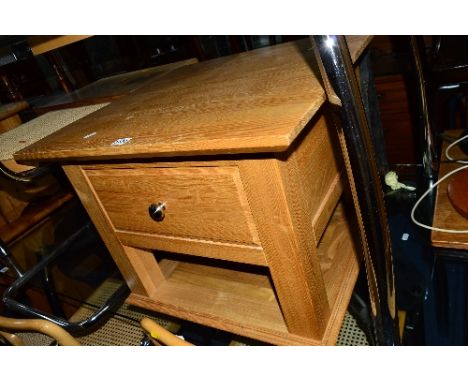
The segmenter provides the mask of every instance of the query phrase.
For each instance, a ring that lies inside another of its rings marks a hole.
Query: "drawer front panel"
[[[160,167],[87,169],[86,173],[89,180],[116,230],[172,237],[184,238],[188,240],[200,239],[209,241],[238,243],[260,245],[250,209],[242,185],[237,167],[230,167]],[[165,204],[164,217],[162,221],[156,221],[151,218],[148,210],[150,205],[160,202]]]

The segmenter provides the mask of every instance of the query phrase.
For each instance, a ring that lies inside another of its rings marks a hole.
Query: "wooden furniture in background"
[[[24,202],[20,201],[15,195],[16,191],[14,187],[11,187],[11,182],[5,179],[0,179],[0,228],[5,226],[9,222],[15,219],[21,212],[25,206]],[[28,108],[29,104],[25,101],[17,102],[6,104],[0,106],[0,134],[15,128],[23,123],[18,113]],[[4,161],[7,166],[9,162],[14,162],[12,156],[8,160]],[[5,188],[10,190],[10,192],[6,192]]]
[[[453,176],[448,185],[447,193],[449,199],[456,210],[463,216],[468,219],[468,201],[467,197],[468,191],[468,170],[463,170],[465,171],[460,172]]]
[[[3,68],[0,67],[0,77],[1,83],[4,87],[7,93],[8,97],[8,101],[13,103],[20,102],[24,99],[22,95],[18,90],[17,86],[13,83],[9,77],[5,72]]]
[[[60,85],[67,91],[71,91],[72,87],[69,77],[72,74],[64,68],[63,62],[57,49],[87,38],[92,36],[83,36],[75,35],[71,36],[61,35],[54,36],[24,36],[22,40],[18,35],[13,40],[10,47],[3,47],[6,52],[4,63],[12,63],[16,68],[20,67],[21,74],[15,73],[11,65],[0,68],[0,79],[7,93],[7,100],[14,102],[19,101],[32,95],[45,94],[41,91],[50,91],[49,85],[34,76],[42,76],[42,73],[32,57],[44,54],[48,59]]]
[[[42,116],[20,125],[0,135],[0,160],[5,166],[13,171],[19,172],[32,169],[31,167],[18,164],[13,158],[13,153],[20,148],[28,145],[46,136],[52,132],[106,105],[100,104],[82,108],[59,111]],[[54,198],[59,197],[60,186],[54,176],[50,175],[39,178],[35,182],[26,183],[17,182],[0,176],[0,214],[8,224],[3,229],[10,233],[5,233],[4,237],[11,238],[11,232],[16,232],[19,220],[24,210],[32,201],[45,197],[51,202],[50,207],[55,206]],[[48,201],[45,205],[37,207],[36,211],[29,217],[42,215],[41,209],[49,210]],[[23,221],[23,224],[34,226],[36,221]]]
[[[28,108],[29,104],[25,101],[21,101],[17,102],[8,104],[0,105],[0,133],[2,133],[18,126],[22,123],[21,117],[19,115],[20,112]]]
[[[449,199],[447,190],[450,178],[438,186],[433,218],[433,227],[455,230],[464,230],[468,229],[468,220],[457,211]],[[432,246],[441,249],[453,249],[468,250],[468,234],[452,233],[433,231],[431,235]],[[444,153],[448,143],[444,141],[442,149],[442,156],[439,171],[439,179],[449,172],[461,166],[461,164],[455,163],[448,163]],[[450,151],[450,155],[454,158],[466,160],[466,155],[456,146]],[[447,130],[443,133],[450,137],[456,138],[460,137],[462,130]]]
[[[389,75],[375,77],[376,90],[379,96],[379,105],[384,136],[385,146],[388,160],[391,165],[402,164],[415,164],[418,162],[417,155],[417,136],[411,114],[411,106],[406,87],[407,80],[401,75]]]
[[[34,56],[35,56],[54,50],[73,43],[80,41],[87,38],[92,37],[91,35],[52,35],[50,36],[32,36],[27,39],[28,45],[29,45]]]
[[[314,57],[309,39],[256,50],[183,67],[155,80],[125,97],[15,154],[15,159],[29,163],[60,161],[64,169],[132,291],[128,300],[131,304],[274,344],[317,345],[335,343],[358,273],[358,262],[350,229],[354,224],[340,198],[343,190],[342,167],[334,130],[328,123],[324,110],[325,94],[316,76]]]
[[[15,219],[21,212],[25,206],[24,202],[19,201],[17,197],[13,194],[17,192],[5,192],[5,188],[10,189],[11,191],[11,186],[8,180],[4,179],[0,179],[0,227],[4,227],[9,222]],[[18,113],[28,108],[29,104],[25,101],[20,101],[3,105],[0,106],[0,134],[15,128],[23,123]],[[12,155],[9,159],[13,160]],[[8,159],[5,164],[8,164]]]
[[[466,277],[468,253],[468,233],[455,233],[431,231],[431,241],[435,257],[434,268],[431,275],[434,279],[433,286],[429,288],[429,320],[427,325],[431,331],[425,335],[430,336],[432,343],[444,345],[466,345],[467,321],[467,286]],[[438,185],[432,223],[432,227],[454,230],[468,230],[468,219],[460,214],[453,205],[448,196],[448,186],[455,177],[451,176]],[[450,142],[444,141],[442,147],[440,165],[438,176],[439,179],[451,171],[459,168],[463,164],[446,162],[445,149]],[[449,153],[455,159],[467,160],[467,156],[456,144]],[[461,136],[462,130],[452,130],[444,130],[444,135],[455,139]],[[431,314],[437,314],[437,325],[431,324]],[[443,316],[443,320],[438,319]]]

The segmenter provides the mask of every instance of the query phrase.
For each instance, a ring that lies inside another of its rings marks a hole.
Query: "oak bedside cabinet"
[[[358,273],[358,263],[350,229],[352,225],[341,200],[345,179],[334,129],[328,124],[324,110],[325,94],[315,74],[314,58],[309,39],[260,49],[182,67],[147,84],[143,88],[76,122],[16,154],[15,158],[26,163],[60,162],[131,290],[130,304],[270,343],[289,345],[315,345],[335,343]]]

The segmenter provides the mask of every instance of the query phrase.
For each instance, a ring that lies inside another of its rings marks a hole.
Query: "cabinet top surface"
[[[15,159],[24,161],[67,160],[80,160],[160,157],[238,153],[272,152],[285,151],[325,101],[325,93],[318,79],[318,70],[309,38],[206,61],[178,69],[162,77],[155,78],[137,92],[124,97],[104,108],[69,125],[57,132],[15,154]]]

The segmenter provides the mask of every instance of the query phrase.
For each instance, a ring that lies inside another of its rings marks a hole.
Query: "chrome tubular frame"
[[[370,309],[373,328],[374,343],[378,345],[397,345],[399,342],[391,241],[383,193],[372,141],[360,91],[345,38],[342,36],[327,35],[313,37],[315,44],[315,51],[330,106],[332,116],[338,132],[357,217],[363,254],[367,276],[370,301]]]
[[[130,292],[125,282],[90,316],[79,322],[71,322],[61,317],[58,317],[30,306],[25,305],[19,301],[15,300],[16,295],[19,294],[20,290],[28,284],[34,277],[43,272],[43,270],[59,257],[62,256],[71,245],[75,245],[79,238],[87,234],[91,226],[91,223],[87,223],[76,231],[61,243],[46,257],[45,257],[29,270],[21,275],[5,292],[2,299],[5,306],[13,312],[21,315],[48,320],[60,326],[70,332],[78,333],[90,328],[95,325],[108,314],[116,311],[128,296]],[[3,250],[7,255],[9,251]]]

